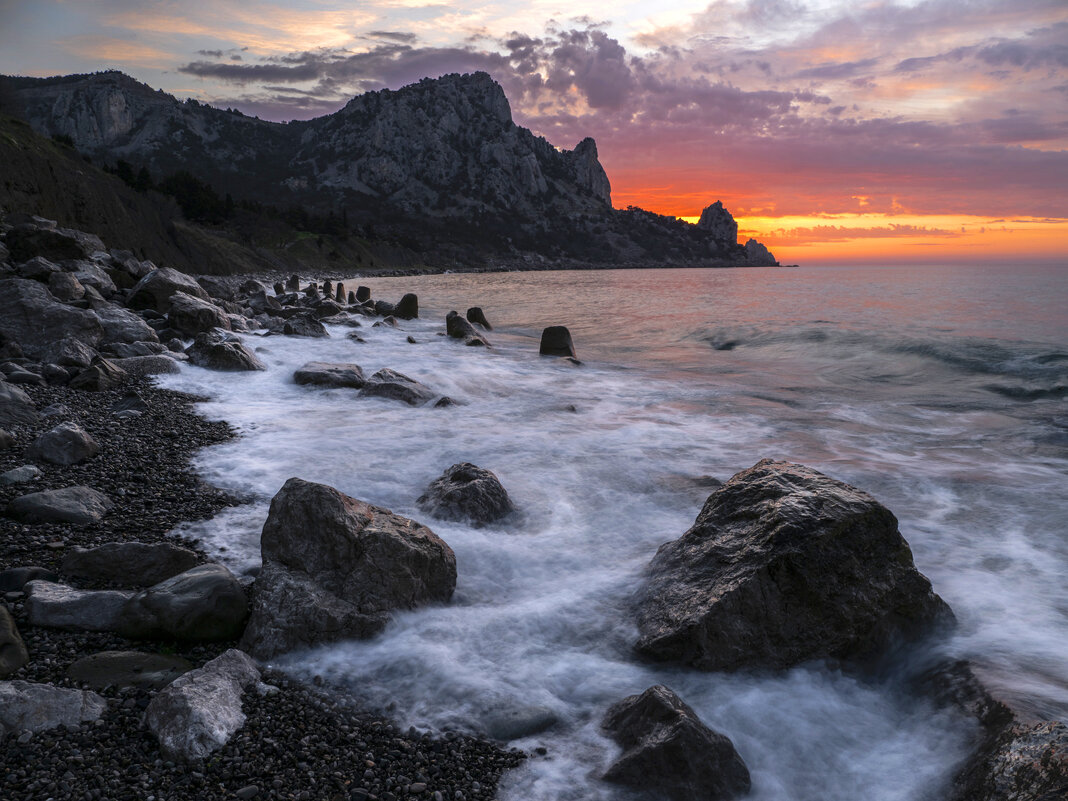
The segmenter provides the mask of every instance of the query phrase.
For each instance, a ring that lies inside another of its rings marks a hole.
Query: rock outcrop
[[[382,630],[392,612],[431,603],[445,603],[451,598],[456,582],[455,558],[449,546],[423,525],[345,495],[327,486],[291,477],[273,499],[261,536],[263,567],[255,583],[253,606],[241,647],[261,660],[297,648],[340,639],[368,637]]]
[[[360,389],[367,383],[361,368],[357,364],[346,363],[308,362],[294,373],[294,381],[299,385],[310,385],[331,388],[351,388]]]
[[[709,232],[716,241],[737,243],[738,237],[738,226],[731,213],[723,207],[722,202],[718,200],[704,209],[696,226],[700,230]]]
[[[801,465],[767,459],[736,475],[709,496],[693,527],[679,539],[661,546],[649,566],[646,584],[639,597],[637,649],[646,656],[709,670],[753,668],[786,668],[812,659],[829,658],[864,660],[875,658],[898,642],[919,638],[952,621],[952,612],[913,565],[912,555],[892,513],[866,493]]]
[[[669,688],[657,684],[638,695],[628,697],[609,708],[601,725],[624,749],[623,753],[604,774],[605,781],[626,785],[672,801],[728,801],[746,794],[752,786],[749,771],[729,739],[704,725],[693,710]]]

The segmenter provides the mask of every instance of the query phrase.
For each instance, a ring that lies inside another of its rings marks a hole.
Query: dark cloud
[[[412,44],[418,41],[418,36],[412,32],[393,31],[377,30],[377,31],[368,31],[367,36],[371,38],[386,39],[407,44]]]
[[[825,79],[830,80],[852,78],[859,72],[870,70],[878,63],[878,59],[870,58],[859,61],[843,62],[828,62],[796,72],[795,77],[800,78]]]
[[[196,54],[209,58],[222,58],[224,54],[222,50],[198,50]]]

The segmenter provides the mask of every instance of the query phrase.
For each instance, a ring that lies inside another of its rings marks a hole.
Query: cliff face
[[[598,159],[596,142],[587,137],[571,151],[559,149],[513,122],[509,103],[500,85],[485,73],[426,79],[396,91],[384,90],[357,96],[336,113],[305,122],[274,123],[172,97],[115,71],[44,79],[0,77],[0,105],[46,136],[69,136],[80,153],[111,165],[121,158],[137,169],[144,165],[156,179],[183,169],[212,185],[217,192],[282,208],[293,206],[346,219],[353,232],[369,239],[396,241],[445,263],[469,259],[641,263],[653,266],[679,264],[730,265],[775,263],[771,254],[739,245],[733,217],[717,201],[696,226],[636,209],[613,210],[610,182]]]

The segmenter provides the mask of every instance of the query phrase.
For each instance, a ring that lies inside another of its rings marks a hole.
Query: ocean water
[[[238,572],[258,563],[258,536],[271,497],[291,475],[315,481],[429,524],[456,552],[459,577],[453,604],[399,615],[379,639],[328,646],[279,660],[288,670],[342,684],[404,726],[480,731],[502,713],[555,715],[555,727],[512,744],[547,750],[504,778],[501,798],[528,801],[629,798],[597,777],[619,752],[597,727],[608,704],[659,682],[674,688],[709,725],[730,737],[750,769],[757,801],[914,801],[941,798],[975,731],[971,722],[816,663],[779,674],[709,674],[639,664],[630,652],[637,633],[626,606],[656,548],[689,528],[708,492],[699,477],[726,478],[766,456],[802,462],[868,491],[895,512],[918,565],[960,619],[957,631],[938,648],[946,655],[971,658],[986,681],[1041,716],[1068,719],[1068,268],[1005,267],[828,268],[507,273],[358,280],[389,301],[417,291],[423,316],[396,329],[362,327],[362,345],[335,327],[329,340],[246,337],[270,369],[257,375],[216,373],[188,366],[163,384],[208,396],[201,413],[233,422],[242,437],[200,453],[196,467],[212,483],[245,494],[252,502],[184,529]],[[467,460],[496,472],[523,513],[507,527],[481,529],[424,518],[414,500],[446,466]],[[310,360],[356,362],[368,373],[387,366],[418,379],[463,404],[437,410],[294,385],[293,370]],[[442,338],[446,311],[480,305],[494,326],[489,351]],[[556,323],[570,327],[582,366],[537,356],[539,331]]]

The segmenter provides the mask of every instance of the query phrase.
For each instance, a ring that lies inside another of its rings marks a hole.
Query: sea
[[[893,511],[921,570],[957,614],[957,630],[931,646],[939,657],[969,659],[988,685],[1038,717],[1068,720],[1068,266],[966,265],[560,271],[347,279],[394,303],[407,291],[418,293],[421,318],[390,327],[329,327],[330,339],[244,336],[269,368],[261,373],[220,373],[187,365],[161,384],[207,397],[199,413],[232,423],[240,437],[200,452],[194,465],[205,479],[250,501],[181,530],[238,573],[254,571],[270,499],[290,476],[318,482],[428,524],[457,554],[458,584],[452,604],[398,614],[380,637],[335,644],[280,659],[276,664],[300,677],[343,688],[403,726],[431,732],[480,732],[500,721],[556,720],[552,728],[510,742],[532,756],[503,779],[499,796],[507,801],[626,800],[629,793],[598,779],[620,751],[599,729],[608,705],[657,683],[672,687],[710,727],[730,737],[752,774],[752,801],[913,801],[943,799],[977,732],[976,723],[902,692],[899,687],[815,663],[782,672],[708,673],[649,664],[635,659],[636,626],[629,604],[658,545],[681,536],[692,524],[715,479],[723,481],[767,456],[802,463],[865,490]],[[482,528],[425,518],[415,499],[446,467],[465,460],[495,472],[521,511],[505,526]],[[367,374],[389,367],[421,381],[458,404],[437,409],[295,385],[292,373],[308,360],[358,363]],[[479,305],[493,325],[490,348],[469,347],[443,336],[445,314]],[[549,324],[569,327],[581,364],[537,355],[540,333]]]

